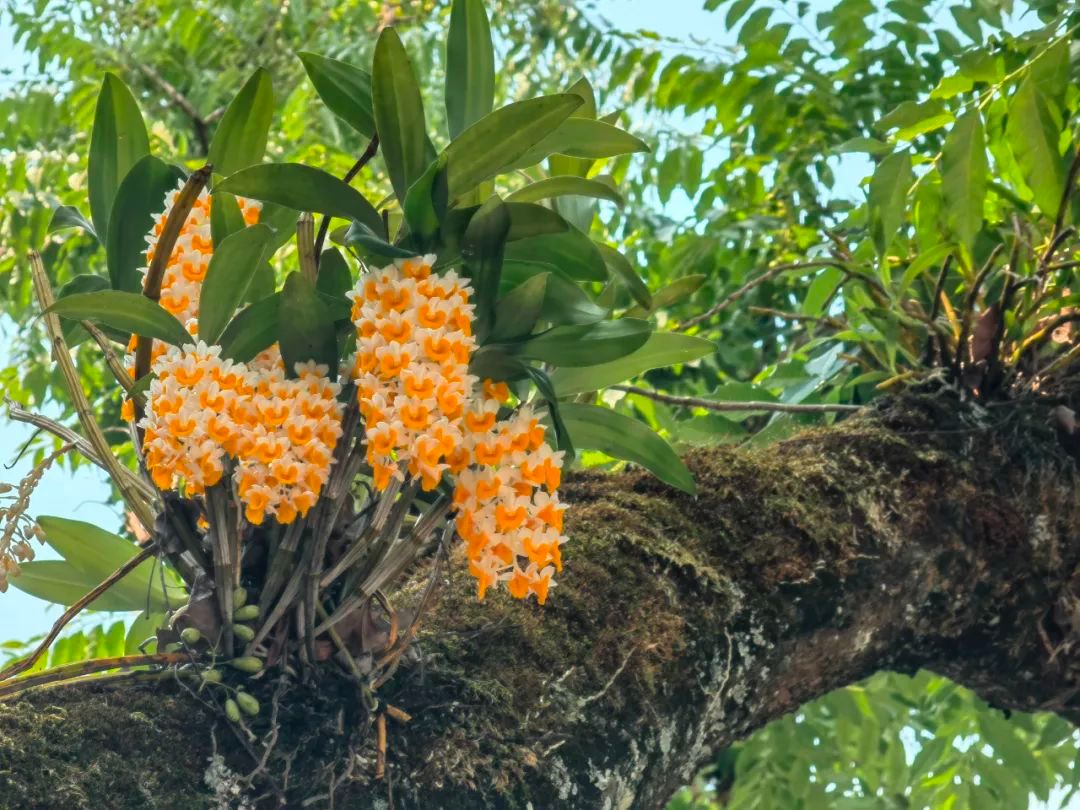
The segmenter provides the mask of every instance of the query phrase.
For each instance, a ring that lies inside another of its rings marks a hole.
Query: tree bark
[[[1042,416],[1024,405],[974,411],[941,392],[882,404],[872,411],[758,450],[711,448],[687,456],[700,488],[696,498],[673,491],[644,472],[575,474],[565,484],[569,536],[563,573],[545,608],[496,595],[478,604],[460,559],[453,557],[416,645],[417,654],[378,694],[413,717],[408,723],[388,723],[388,780],[375,780],[375,736],[355,697],[337,678],[271,698],[268,684],[250,752],[229,735],[227,724],[181,688],[169,684],[84,687],[41,693],[0,709],[0,805],[31,807],[48,784],[62,784],[70,806],[204,807],[233,790],[273,807],[282,794],[294,801],[332,794],[338,806],[439,808],[661,808],[676,789],[726,746],[803,703],[884,668],[908,672],[925,667],[947,675],[999,707],[1029,711],[1043,707],[1080,721],[1080,496],[1074,466]],[[431,572],[425,567],[393,598],[397,607],[416,601]],[[252,787],[236,776],[252,769],[269,734],[274,745]],[[227,757],[207,771],[212,748]]]

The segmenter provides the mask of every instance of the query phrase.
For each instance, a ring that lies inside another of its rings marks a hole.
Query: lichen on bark
[[[379,695],[413,715],[410,723],[389,725],[389,782],[374,780],[374,741],[351,687],[335,676],[291,689],[282,701],[276,743],[265,773],[293,800],[325,794],[335,780],[338,806],[383,806],[391,789],[396,807],[662,807],[671,793],[720,749],[801,703],[882,669],[933,668],[971,686],[996,704],[1026,710],[1058,698],[1062,715],[1076,720],[1077,706],[1062,700],[1078,676],[1076,654],[1051,650],[1077,631],[1047,618],[1048,608],[1067,595],[1080,558],[1077,517],[1080,500],[1072,461],[1059,450],[1041,415],[1018,407],[992,415],[965,407],[945,391],[891,402],[833,427],[810,430],[769,448],[696,450],[687,459],[700,488],[697,498],[677,493],[642,472],[575,474],[566,483],[569,543],[561,582],[544,608],[495,595],[480,605],[458,559],[440,571],[437,605],[425,620],[411,659]],[[224,724],[164,680],[151,686],[86,687],[38,694],[0,713],[0,761],[19,763],[0,774],[0,797],[40,796],[50,768],[78,801],[100,804],[113,788],[131,797],[146,783],[174,796],[172,806],[214,806],[202,778],[214,743],[236,774],[250,772],[255,765]],[[89,745],[107,730],[138,728],[136,714],[162,726],[163,746]],[[396,607],[417,600],[431,573],[425,565],[393,599]],[[95,775],[119,749],[127,772],[107,783]],[[249,791],[272,806],[276,800],[261,777]],[[57,706],[70,713],[71,723],[51,721]],[[269,722],[265,709],[254,729],[266,735]],[[268,707],[274,685],[268,682],[260,700]]]

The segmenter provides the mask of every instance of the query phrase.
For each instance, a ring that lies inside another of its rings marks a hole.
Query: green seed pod
[[[233,628],[234,636],[241,641],[246,642],[252,641],[255,636],[255,631],[249,626],[241,624],[235,624]]]
[[[203,636],[197,628],[189,627],[181,631],[180,636],[181,640],[186,644],[192,645],[197,643],[202,640]]]
[[[248,595],[246,588],[240,587],[234,589],[233,595],[234,607],[237,608],[244,606],[246,604]]]
[[[236,697],[236,702],[242,711],[248,715],[253,716],[257,715],[260,709],[258,701],[250,694],[243,692],[237,692]]]
[[[243,656],[232,659],[227,663],[235,669],[250,674],[255,674],[259,672],[263,669],[263,662],[258,658],[251,656]]]
[[[251,621],[257,619],[259,615],[259,609],[257,605],[246,605],[235,610],[234,615],[234,621]]]
[[[213,670],[208,670],[201,673],[202,680],[207,683],[212,683],[217,684],[222,682],[222,675],[220,671],[212,669]]]
[[[236,701],[230,698],[225,701],[225,712],[227,717],[234,722],[239,722],[240,718],[240,710]]]

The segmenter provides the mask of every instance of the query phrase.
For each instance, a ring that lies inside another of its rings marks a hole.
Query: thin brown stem
[[[761,275],[751,280],[703,313],[684,322],[677,327],[676,331],[683,332],[712,319],[755,288],[785,272],[822,267],[834,267],[847,271],[847,267],[844,263],[830,259],[778,265],[767,270]]]
[[[364,167],[374,158],[379,146],[379,139],[377,134],[372,136],[365,150],[356,162],[343,177],[344,183],[350,183]],[[315,241],[314,254],[318,265],[329,227],[330,215],[324,215],[321,221],[317,237]]]
[[[152,665],[173,665],[192,662],[192,656],[185,652],[168,652],[152,654],[123,656],[82,661],[58,667],[0,685],[0,701],[29,689],[56,682],[69,680],[94,673],[110,670]]]
[[[63,629],[71,620],[103,594],[107,590],[144,562],[154,556],[158,546],[150,544],[138,552],[129,560],[86,594],[66,609],[36,648],[26,657],[12,664],[0,672],[0,681],[10,679],[31,668],[47,650]]]
[[[137,402],[145,399],[141,393],[131,394],[135,381],[122,364],[108,337],[96,326],[88,320],[84,320],[79,323],[85,329],[101,350],[107,365],[116,380],[131,398]]]
[[[125,502],[142,524],[149,529],[154,523],[154,512],[124,473],[125,469],[115,456],[96,419],[82,386],[82,381],[63,335],[59,317],[48,311],[54,302],[53,292],[41,257],[35,250],[29,256],[33,285],[51,342],[53,354],[69,390],[70,396],[80,422],[94,452],[120,492]]]
[[[767,411],[789,413],[817,413],[854,412],[862,410],[862,406],[824,403],[818,404],[753,401],[739,402],[720,402],[698,397],[671,395],[630,385],[613,385],[608,388],[646,397],[662,403],[683,407],[701,408],[717,412]]]

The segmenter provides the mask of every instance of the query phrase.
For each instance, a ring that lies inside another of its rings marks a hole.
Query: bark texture
[[[379,694],[412,715],[411,723],[389,725],[388,782],[374,780],[375,741],[369,723],[349,687],[335,677],[307,687],[265,687],[252,750],[273,741],[265,768],[250,784],[242,779],[256,764],[223,721],[180,686],[168,684],[99,686],[44,692],[0,708],[0,804],[11,807],[56,806],[46,800],[64,790],[63,807],[234,807],[243,795],[260,806],[321,796],[312,806],[361,807],[494,808],[658,808],[719,750],[800,704],[884,668],[907,672],[926,667],[950,676],[1001,708],[1051,710],[1080,721],[1080,495],[1073,463],[1041,416],[1020,406],[975,412],[941,392],[884,404],[872,412],[757,450],[711,448],[687,458],[700,486],[696,499],[673,491],[643,472],[575,474],[565,485],[570,543],[565,550],[566,568],[544,609],[497,595],[478,605],[460,560],[453,559],[412,661]],[[429,571],[420,569],[394,602],[406,606],[424,588]],[[225,757],[207,770],[213,752]]]

